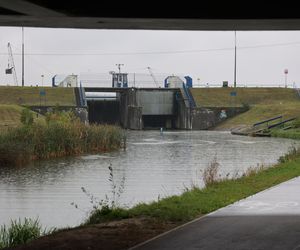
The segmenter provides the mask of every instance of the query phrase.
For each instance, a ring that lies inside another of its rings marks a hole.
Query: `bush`
[[[20,120],[23,125],[29,126],[33,124],[34,120],[33,116],[33,112],[28,109],[29,108],[24,108],[21,113],[21,115]]]
[[[244,103],[243,101],[242,106],[243,110],[248,111],[250,109],[250,105],[248,103]]]

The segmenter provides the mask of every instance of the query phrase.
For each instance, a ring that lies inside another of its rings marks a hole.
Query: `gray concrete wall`
[[[138,90],[137,93],[137,106],[143,107],[142,108],[142,115],[173,115],[174,113],[174,91],[170,90],[171,91],[147,90]]]
[[[120,123],[123,128],[130,129],[131,124],[130,119],[132,122],[133,117],[131,117],[135,115],[135,113],[131,111],[129,113],[129,108],[130,106],[132,110],[133,107],[139,107],[137,106],[136,97],[136,89],[126,89],[126,90],[120,93]]]
[[[196,130],[205,130],[213,127],[217,124],[218,120],[215,112],[209,109],[203,108],[191,107],[188,98],[182,88],[178,93],[177,106],[177,110],[176,127],[177,129]]]
[[[136,130],[141,130],[143,129],[142,118],[142,109],[141,107],[133,106],[128,106],[128,117],[127,124],[126,128]]]
[[[177,129],[194,130],[209,129],[215,126],[225,120],[240,113],[246,111],[241,108],[195,108],[191,108],[187,97],[182,89],[143,89],[129,88],[120,90],[120,104],[119,108],[120,112],[120,124],[123,128],[130,129],[143,129],[143,119],[146,117],[153,117],[157,116],[157,119],[161,119],[163,115],[167,120],[163,126]],[[221,112],[225,109],[226,113],[226,118],[222,117]]]
[[[205,130],[211,128],[216,125],[216,118],[215,113],[211,110],[199,108],[195,108],[191,110],[191,128],[189,129],[196,130]]]
[[[188,106],[187,108],[183,99],[179,99],[178,101],[177,99],[177,117],[176,115],[175,125],[176,129],[184,129],[188,130],[191,129],[190,120],[191,122],[190,115],[190,110]]]

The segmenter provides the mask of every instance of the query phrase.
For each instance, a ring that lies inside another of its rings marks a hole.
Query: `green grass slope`
[[[22,87],[4,86],[0,86],[0,104],[6,104],[27,105],[31,105],[35,106],[42,105],[48,105],[53,106],[57,105],[64,106],[75,106],[76,104],[75,96],[73,88],[63,88],[41,87]],[[40,96],[40,90],[44,90],[46,94],[45,96]]]
[[[0,133],[7,130],[9,128],[13,128],[18,126],[21,125],[21,120],[20,122],[21,114],[21,113],[24,108],[24,107],[16,105],[14,105],[0,104]],[[40,115],[36,115],[38,114],[32,111],[32,113],[34,113],[34,120],[39,119],[43,120],[44,118],[44,116]]]
[[[235,97],[230,95],[230,93],[235,90],[232,88],[193,88],[191,91],[196,102],[198,106],[203,107],[228,107],[241,106],[244,104],[252,105],[263,104],[263,105],[276,103],[279,104],[283,104],[292,102],[300,100],[295,90],[286,88],[237,88],[236,91],[237,95]]]
[[[251,125],[261,120],[267,119],[279,115],[283,115],[284,118],[296,117],[300,116],[300,99],[295,90],[286,88],[237,88],[236,91],[237,95],[234,97],[229,94],[235,89],[231,88],[195,88],[191,90],[198,107],[239,107],[245,104],[250,106],[250,110],[225,121],[216,128],[221,129],[229,129],[244,125]]]
[[[14,127],[20,124],[20,119],[21,115],[22,107],[15,105],[0,105],[0,130],[2,130],[9,127]]]

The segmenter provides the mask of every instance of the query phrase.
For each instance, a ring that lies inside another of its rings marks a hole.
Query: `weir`
[[[182,88],[103,88],[91,87],[81,88],[83,99],[82,103],[87,103],[89,123],[115,124],[119,125],[126,129],[130,129],[137,130],[159,128],[174,129],[183,129],[187,130],[196,129],[207,129],[215,125],[216,119],[214,112],[204,108],[197,107],[189,90],[185,86]]]

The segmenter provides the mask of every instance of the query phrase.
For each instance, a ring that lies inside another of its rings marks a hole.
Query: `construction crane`
[[[159,84],[154,75],[150,67],[147,67],[147,69],[148,69],[151,76],[157,88],[158,86],[159,88]]]
[[[8,43],[8,57],[9,55],[8,62],[8,67],[5,71],[6,74],[13,74],[14,82],[15,85],[18,86],[17,76],[15,68],[15,64],[14,63],[12,51],[10,43]]]

